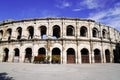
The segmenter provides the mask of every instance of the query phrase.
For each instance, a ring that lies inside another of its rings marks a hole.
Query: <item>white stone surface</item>
[[[0,74],[3,73],[7,73],[9,77],[13,77],[13,79],[18,80],[120,80],[120,64],[110,64],[112,63],[108,64],[61,64],[63,65],[59,64],[35,64],[19,63],[0,63]]]
[[[106,63],[105,50],[109,50],[110,54],[110,61],[111,63],[114,62],[114,55],[113,50],[115,50],[116,44],[120,42],[120,32],[117,30],[113,28],[103,24],[95,22],[95,21],[87,19],[80,19],[72,18],[74,19],[68,18],[43,18],[45,19],[40,18],[38,19],[34,19],[20,20],[11,22],[1,23],[0,26],[0,62],[4,61],[7,62],[13,62],[14,56],[16,52],[15,49],[18,49],[19,51],[19,62],[24,62],[25,61],[26,49],[29,48],[32,50],[32,62],[35,55],[36,56],[38,55],[38,51],[40,48],[44,48],[46,52],[45,55],[50,55],[50,62],[52,59],[52,51],[55,47],[56,48],[60,49],[61,63],[62,64],[67,64],[67,50],[70,48],[74,49],[75,53],[75,63],[82,63],[81,52],[81,50],[85,48],[88,50],[89,56],[89,63],[93,63],[95,62],[94,57],[94,50],[96,49],[100,49],[101,63]],[[70,32],[73,33],[71,36],[66,34],[69,26],[72,26]],[[41,36],[42,32],[40,31],[44,31],[46,34],[46,39],[42,39],[43,36]],[[81,36],[81,29],[84,31],[82,28],[86,28],[84,33],[83,31],[82,33],[86,34],[86,36]],[[8,59],[5,60],[5,58],[6,54],[5,49],[8,49]],[[58,33],[54,31],[56,25],[57,26],[61,29],[57,31],[59,32]],[[96,37],[93,37],[93,32],[95,28],[96,32]],[[52,34],[59,34],[59,38],[55,39],[55,35]],[[33,37],[31,39],[30,36],[30,30],[33,35]],[[20,40],[16,39],[20,36],[21,36]],[[12,38],[9,40],[10,36]],[[47,29],[45,31],[44,28]],[[21,28],[21,31],[17,31],[20,30]],[[31,29],[31,30],[28,29],[32,28]],[[102,37],[106,36],[105,37],[105,38]],[[40,27],[45,27],[43,28]]]

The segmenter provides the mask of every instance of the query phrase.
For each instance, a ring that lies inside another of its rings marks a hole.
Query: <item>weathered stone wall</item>
[[[74,50],[75,54],[75,62],[73,63],[78,63],[80,64],[85,62],[82,62],[82,54],[81,50],[84,49],[88,50],[89,62],[90,63],[95,63],[95,51],[93,50],[97,49],[100,50],[100,55],[101,59],[100,63],[106,63],[106,58],[105,51],[108,50],[109,50],[110,62],[114,62],[114,52],[116,44],[117,43],[120,41],[120,35],[119,31],[115,30],[115,29],[99,23],[97,23],[91,20],[79,19],[60,18],[46,18],[44,19],[38,19],[22,20],[5,23],[0,24],[0,62],[4,61],[6,55],[5,49],[7,48],[9,50],[8,53],[8,60],[5,61],[6,62],[13,62],[13,61],[15,54],[15,50],[16,48],[19,49],[19,57],[18,55],[19,62],[24,62],[25,58],[26,51],[26,48],[31,48],[32,52],[32,59],[31,59],[33,62],[34,56],[38,56],[38,52],[39,48],[44,48],[46,52],[45,55],[50,55],[50,62],[52,59],[52,51],[54,48],[58,48],[60,51],[61,64],[62,63],[68,63],[68,55],[67,50],[70,49]],[[53,37],[53,29],[55,25],[59,26],[61,32],[57,33],[61,36],[59,38]],[[40,27],[45,25],[46,29],[46,35],[45,39],[42,39]],[[33,27],[33,36],[30,40],[29,37],[30,34],[28,28],[29,26]],[[21,37],[19,40],[17,39],[18,35],[18,31],[17,28],[20,27],[22,28],[22,32]],[[72,32],[69,32],[68,34],[74,33],[71,35],[67,35],[67,31],[69,25],[72,26]],[[86,28],[85,32],[85,36],[82,36],[80,35],[82,34],[84,35],[84,30],[81,34],[81,28],[84,26]],[[93,28],[97,29],[96,30],[96,33],[94,37],[93,36]],[[8,29],[12,30],[10,34]],[[12,38],[8,39],[9,35]],[[105,30],[105,33],[102,31]]]

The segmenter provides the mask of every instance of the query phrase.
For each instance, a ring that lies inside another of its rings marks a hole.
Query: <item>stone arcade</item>
[[[120,39],[120,33],[119,31],[115,29],[100,23],[97,23],[93,20],[87,19],[67,18],[40,18],[38,19],[19,20],[17,21],[6,21],[1,23],[0,26],[0,62],[21,62],[19,63],[26,62],[33,62],[34,58],[34,56],[41,55],[49,55],[50,57],[50,63],[52,60],[52,55],[56,55],[60,56],[60,63],[62,64],[73,63],[77,64],[88,63],[110,63],[114,62],[114,57],[116,48],[116,44],[119,43]]]

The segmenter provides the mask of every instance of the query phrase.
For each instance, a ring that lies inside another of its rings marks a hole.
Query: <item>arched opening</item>
[[[75,50],[73,48],[69,48],[67,51],[67,63],[75,63]]]
[[[94,37],[98,37],[98,32],[97,28],[93,28],[92,32],[93,36]]]
[[[103,38],[107,38],[107,32],[104,28],[102,31]]]
[[[84,26],[83,25],[80,29],[80,36],[85,37],[87,36],[87,28]]]
[[[7,29],[8,39],[9,41],[11,39],[12,29],[8,28],[10,29]]]
[[[20,56],[19,52],[20,53],[18,48],[15,48],[14,50],[15,54],[14,55],[13,62],[19,62],[19,54]]]
[[[9,57],[9,50],[10,49],[6,48],[4,50],[4,55],[3,62],[7,62]]]
[[[22,29],[23,28],[19,27],[17,29],[18,36],[17,34],[17,40],[20,40],[21,38],[22,33]]]
[[[41,25],[40,30],[41,39],[46,39],[46,33],[47,29],[46,26],[42,26]]]
[[[2,40],[3,34],[3,30],[0,30],[0,42]]]
[[[32,49],[30,48],[26,48],[25,53],[26,51],[25,58],[25,62],[30,62],[31,64],[32,54]]]
[[[110,52],[107,48],[105,51],[106,63],[110,63]]]
[[[89,53],[88,49],[84,48],[81,50],[81,53],[82,63],[89,63]]]
[[[45,57],[46,53],[46,52],[45,48],[39,48],[38,52],[38,56]]]
[[[101,63],[101,57],[100,50],[99,49],[95,49],[94,52],[94,57],[95,63]]]
[[[68,25],[70,26],[67,26],[67,34],[66,32],[67,36],[74,36],[75,32],[74,27],[72,25]]]
[[[34,34],[34,30],[33,26],[30,26],[26,29],[28,29],[29,35],[28,34],[28,39],[33,39]]]
[[[56,26],[53,26],[53,37],[58,38],[60,38],[60,27],[58,25],[54,25]]]
[[[58,48],[53,48],[52,53],[52,63],[61,63],[61,58],[60,53],[61,55],[61,50]]]

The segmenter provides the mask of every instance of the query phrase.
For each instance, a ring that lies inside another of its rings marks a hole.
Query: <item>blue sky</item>
[[[98,22],[100,22],[113,27],[119,30],[120,32],[120,0],[1,0],[0,3],[0,21],[10,19],[19,20],[19,19],[36,18],[53,17],[59,17],[82,18],[89,18],[94,20]]]

